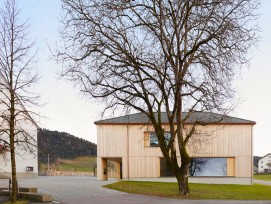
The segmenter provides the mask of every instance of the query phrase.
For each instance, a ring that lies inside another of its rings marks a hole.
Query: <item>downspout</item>
[[[127,131],[126,135],[127,133],[127,178],[129,181],[129,176],[130,178],[129,173],[129,168],[130,170],[129,165],[129,125],[128,124],[130,123],[127,123],[126,127],[127,125],[126,129]],[[129,115],[128,117],[128,121],[129,121]]]
[[[254,140],[253,137],[253,125],[251,125],[251,155],[252,153],[251,157],[251,161],[252,159],[251,164],[252,168],[251,173],[251,185],[253,185],[253,181],[254,171],[254,159],[253,154],[254,156],[253,145]]]

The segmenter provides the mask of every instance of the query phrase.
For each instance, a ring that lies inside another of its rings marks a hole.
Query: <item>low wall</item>
[[[37,177],[38,175],[38,173],[36,172],[17,172],[16,174],[17,178],[30,178]],[[6,178],[10,179],[9,178],[11,177],[11,173],[7,172],[1,172],[0,175],[0,179],[3,178],[5,179]]]
[[[93,177],[95,176],[94,172],[86,172],[70,171],[39,171],[39,176],[80,176]]]

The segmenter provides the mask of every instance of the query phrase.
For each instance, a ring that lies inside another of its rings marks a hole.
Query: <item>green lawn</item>
[[[64,159],[60,159],[59,166],[59,170],[62,171],[75,171],[88,172],[92,172],[94,167],[96,163],[96,157],[81,157],[71,160]]]
[[[91,157],[85,156],[87,157],[81,157],[73,159],[59,159],[59,163],[58,170],[61,171],[70,171],[87,172],[92,172],[93,170],[93,168],[96,164],[96,157]],[[52,163],[54,164],[50,164],[50,169],[56,170],[57,168],[56,163]],[[45,164],[41,164],[41,169],[46,169],[47,171],[47,164],[43,163]]]
[[[261,175],[254,175],[254,179],[261,180],[271,181],[271,174],[265,174]]]
[[[123,181],[115,183],[104,186],[106,188],[114,189],[120,191],[131,193],[149,195],[168,197],[174,198],[187,199],[213,199],[244,200],[271,200],[271,186],[257,185],[250,186],[248,185],[226,185],[204,184],[190,184],[191,193],[188,197],[178,196],[178,188],[177,183],[150,182]]]
[[[89,167],[87,167],[79,165],[73,164],[61,163],[59,167],[59,171],[71,171],[86,172],[91,172],[93,168]]]

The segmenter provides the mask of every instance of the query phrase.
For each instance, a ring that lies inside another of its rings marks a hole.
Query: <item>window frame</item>
[[[148,132],[144,132],[144,146],[147,147],[159,147],[159,143],[155,132],[154,131],[150,131]],[[171,137],[171,135],[169,131],[165,131],[164,134],[164,135],[168,135],[165,137],[168,145],[169,142]]]

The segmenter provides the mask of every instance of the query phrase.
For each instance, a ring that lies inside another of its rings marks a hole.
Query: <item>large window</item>
[[[234,166],[234,158],[193,158],[192,157],[191,162],[189,169],[189,176],[234,176],[235,172]]]
[[[189,176],[192,177],[194,176],[199,177],[208,177],[231,176],[235,176],[235,159],[233,158],[192,158],[191,161],[189,169]],[[172,171],[171,173],[169,169],[167,166],[166,162],[164,158],[160,158],[160,176],[162,177],[173,176]]]
[[[147,132],[149,133],[145,133],[145,146],[155,147],[159,147],[159,143],[156,135],[155,132]],[[171,132],[165,132],[164,135],[166,142],[168,143],[170,139],[171,134],[169,133]]]

